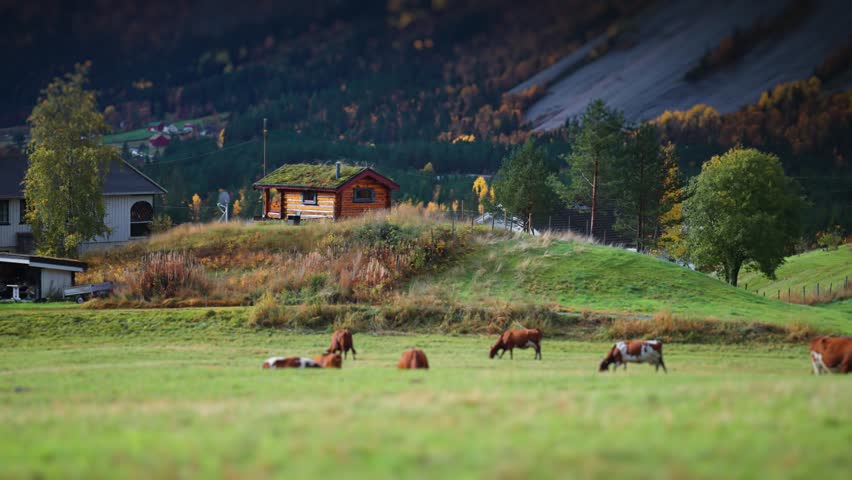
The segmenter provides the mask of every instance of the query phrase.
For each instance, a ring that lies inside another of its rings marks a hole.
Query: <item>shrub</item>
[[[171,251],[173,252],[157,252],[144,254],[137,270],[127,276],[126,293],[150,300],[155,297],[170,298],[177,296],[191,296],[199,294],[206,294],[208,285],[203,269],[193,256],[186,252]]]
[[[817,241],[817,244],[825,250],[837,250],[844,240],[843,231],[839,225],[835,225],[835,226],[824,231],[817,233],[816,237]]]
[[[150,228],[152,233],[161,233],[171,229],[173,227],[173,223],[172,219],[169,215],[165,214],[156,214],[153,218]]]

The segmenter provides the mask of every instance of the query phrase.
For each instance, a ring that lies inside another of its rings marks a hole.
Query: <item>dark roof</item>
[[[39,267],[49,266],[74,268],[83,270],[87,270],[87,263],[76,260],[63,258],[30,255],[6,253],[0,253],[0,263],[13,263]]]
[[[336,164],[287,164],[275,170],[254,184],[255,187],[284,187],[335,190],[354,180],[368,175],[392,189],[399,189],[398,185],[369,167],[363,167],[341,164],[341,174],[339,179],[336,175]]]
[[[110,166],[104,185],[104,195],[131,195],[154,194],[166,194],[165,189],[123,160],[114,160]],[[23,186],[21,185],[27,169],[27,160],[23,158],[0,157],[0,198],[23,198]]]

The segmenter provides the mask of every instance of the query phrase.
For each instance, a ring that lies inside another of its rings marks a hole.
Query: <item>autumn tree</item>
[[[562,157],[569,165],[571,180],[571,185],[560,187],[552,178],[550,184],[555,187],[561,198],[571,207],[581,203],[591,206],[590,232],[594,235],[599,202],[603,198],[611,198],[611,192],[608,191],[613,179],[613,174],[622,158],[624,147],[624,118],[621,112],[607,108],[603,100],[596,100],[590,103],[580,118],[580,122],[573,136],[575,140],[572,152],[567,156]]]
[[[664,157],[656,127],[646,123],[630,132],[625,152],[612,180],[616,210],[615,229],[635,235],[637,251],[644,251],[655,236],[657,223],[660,213],[665,180]]]
[[[541,147],[537,147],[531,138],[505,158],[493,184],[495,200],[503,209],[520,218],[524,231],[531,231],[530,218],[534,215],[547,213],[551,209],[554,196],[547,180],[553,173],[547,161],[547,151]]]
[[[685,233],[683,222],[683,203],[685,192],[682,175],[679,166],[678,158],[674,144],[670,143],[662,147],[664,175],[660,214],[657,223],[660,234],[656,245],[669,256],[675,259],[682,260],[686,256]]]
[[[102,143],[102,137],[110,129],[96,106],[96,93],[86,89],[89,65],[77,65],[74,71],[52,81],[43,91],[28,120],[30,128],[29,165],[23,184],[27,208],[26,218],[32,229],[38,253],[45,255],[75,257],[82,243],[110,231],[104,222],[105,208],[103,193],[104,180],[111,162],[118,158],[118,152]]]
[[[489,196],[489,187],[486,181],[483,176],[478,176],[474,182],[472,189],[476,197],[478,204],[478,209],[480,214],[483,214],[488,204]]]
[[[191,201],[188,206],[189,208],[191,220],[196,223],[200,222],[201,220],[202,201],[200,196],[196,192],[192,197]]]
[[[731,285],[736,286],[739,272],[743,264],[752,263],[764,274],[772,278],[778,266],[783,263],[785,256],[793,253],[796,240],[800,237],[801,224],[800,219],[803,202],[794,181],[786,176],[777,156],[756,150],[735,147],[721,156],[715,156],[703,165],[702,171],[690,184],[687,199],[684,203],[686,238],[689,259],[700,269],[716,271]]]

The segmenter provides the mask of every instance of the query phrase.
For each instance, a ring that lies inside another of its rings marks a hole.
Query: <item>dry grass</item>
[[[438,216],[422,207],[403,205],[393,209],[339,222],[315,222],[297,227],[276,223],[264,224],[248,223],[185,225],[121,249],[95,253],[86,258],[92,268],[78,279],[82,282],[113,281],[121,285],[118,296],[97,303],[92,307],[105,308],[113,306],[176,306],[173,297],[192,304],[244,305],[255,301],[268,291],[285,304],[355,302],[372,302],[380,298],[409,276],[437,267],[463,249],[473,234],[471,230],[453,229]],[[192,276],[192,281],[181,284],[179,268]],[[186,260],[186,252],[192,252],[192,263],[181,264],[181,259]]]

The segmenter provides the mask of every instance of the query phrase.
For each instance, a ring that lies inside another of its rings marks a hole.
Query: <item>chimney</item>
[[[341,162],[339,161],[337,161],[335,165],[336,165],[336,179],[340,179],[341,175]]]

